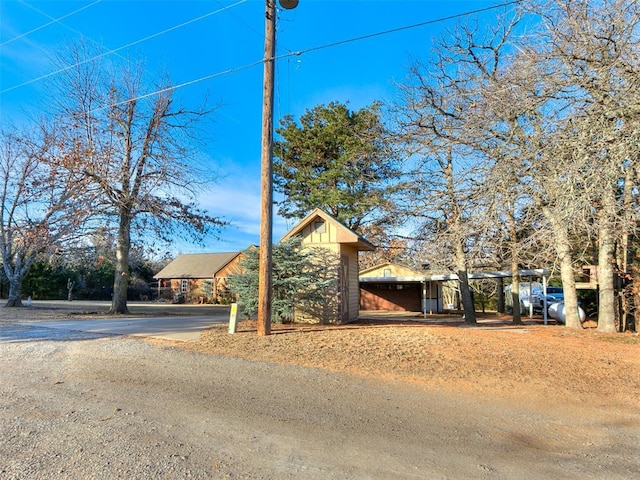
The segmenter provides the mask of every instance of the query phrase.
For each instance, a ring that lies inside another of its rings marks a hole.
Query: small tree
[[[293,237],[273,246],[272,256],[273,260],[272,301],[272,322],[281,323],[293,320],[295,308],[319,304],[324,301],[327,289],[334,285],[336,276],[327,273],[335,269],[337,264],[328,260],[331,256],[326,250],[312,249],[306,249],[302,247],[300,238]],[[258,300],[259,252],[256,248],[244,251],[245,256],[240,263],[243,273],[233,275],[229,277],[228,284],[231,291],[238,296],[242,314],[249,316],[257,314]]]

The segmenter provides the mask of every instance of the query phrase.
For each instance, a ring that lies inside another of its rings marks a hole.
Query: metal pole
[[[274,84],[275,32],[275,0],[266,0],[266,13],[263,88],[261,171],[261,221],[259,259],[259,282],[257,331],[258,335],[270,335],[271,331],[272,301],[272,234],[273,214],[272,210],[273,200],[272,172],[273,166],[273,118]]]
[[[542,306],[543,312],[543,317],[544,325],[547,325],[548,321],[548,311],[547,306],[548,308],[547,293],[547,278],[544,274],[542,277],[543,283],[543,302]]]

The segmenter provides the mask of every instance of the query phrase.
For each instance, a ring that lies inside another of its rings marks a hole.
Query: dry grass
[[[469,327],[460,322],[432,319],[427,321],[370,319],[343,326],[275,325],[269,337],[257,336],[255,321],[241,321],[237,334],[229,335],[225,326],[213,327],[203,334],[201,342],[190,347],[202,352],[272,362],[323,368],[336,371],[416,382],[437,389],[535,402],[563,402],[620,407],[632,405],[637,409],[640,396],[640,355],[638,335],[626,334],[598,334],[593,327],[574,332],[557,325],[544,326],[537,322],[518,327],[512,325],[508,318],[484,318],[476,327]]]

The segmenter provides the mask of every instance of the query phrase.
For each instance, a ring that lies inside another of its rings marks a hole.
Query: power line
[[[148,36],[112,50],[107,51],[88,59],[83,60],[55,71],[13,86],[0,91],[0,95],[16,89],[55,75],[97,59],[101,58],[119,51],[144,42],[196,22],[213,15],[217,14],[246,2],[248,0],[239,0],[238,2],[208,13]]]
[[[27,32],[23,33],[4,42],[0,43],[0,47],[1,47],[19,39],[23,38],[42,29],[59,22],[64,19],[74,15],[80,12],[97,4],[102,2],[102,0],[95,0],[94,2],[83,6],[69,13],[57,18],[50,17],[50,16],[45,14],[51,21],[45,24],[35,28]],[[39,13],[44,14],[42,11],[39,10],[25,2],[20,2],[30,8],[31,8]]]
[[[415,24],[396,28],[374,33],[356,37],[318,46],[295,52],[292,52],[274,57],[275,60],[292,56],[297,56],[314,51],[320,50],[358,41],[407,30],[447,21],[471,15],[477,14],[496,9],[516,4],[522,3],[523,0],[513,0],[500,4],[465,12]]]
[[[5,43],[9,43],[9,42],[27,35],[52,24],[56,23],[63,27],[80,36],[104,48],[105,44],[89,37],[84,33],[71,27],[65,23],[61,21],[71,15],[80,11],[80,9],[73,12],[62,17],[56,18],[41,10],[34,7],[26,2],[22,1],[25,5],[53,21],[49,23],[31,31],[21,35]],[[102,2],[104,0],[98,0],[90,5],[83,7],[83,9],[98,3]],[[126,57],[118,54],[117,56],[122,59],[126,60]]]
[[[516,4],[522,3],[523,0],[514,0],[496,5],[452,15],[407,26],[400,27],[330,43],[298,51],[294,51],[279,55],[274,56],[273,59],[263,59],[238,67],[221,72],[211,74],[170,87],[129,99],[115,105],[117,105],[142,98],[145,98],[171,90],[181,88],[217,77],[248,69],[261,64],[268,60],[278,60],[294,56],[299,56],[311,52],[384,35],[406,30],[443,22],[500,8]]]
[[[419,23],[356,37],[308,48],[303,50],[289,52],[281,55],[277,55],[270,59],[263,59],[238,67],[200,77],[192,80],[127,99],[116,103],[99,107],[83,113],[91,113],[102,110],[106,108],[123,104],[128,102],[142,99],[170,91],[182,88],[214,78],[234,73],[254,67],[263,63],[268,60],[277,60],[290,57],[303,55],[303,54],[384,35],[390,34],[410,29],[426,26],[489,11],[520,3],[524,0],[513,0],[499,4],[482,8]],[[98,58],[126,47],[122,47],[103,54],[99,55],[45,76],[49,76]],[[218,12],[245,2],[246,0],[242,0],[234,4],[219,10]],[[19,85],[0,92],[1,93],[17,88],[22,85]],[[180,25],[185,25],[198,19],[195,19]],[[210,12],[207,17],[215,12]],[[180,28],[177,26],[170,29]],[[156,36],[162,33],[159,33],[152,36]],[[198,18],[204,18],[204,16]]]

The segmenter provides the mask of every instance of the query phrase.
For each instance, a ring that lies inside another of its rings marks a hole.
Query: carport
[[[360,310],[383,310],[396,312],[403,311],[408,311],[428,313],[439,313],[443,312],[442,291],[442,283],[428,278],[423,273],[398,264],[386,263],[360,271],[359,277],[360,291]]]
[[[442,282],[430,281],[424,277],[360,277],[361,310],[410,311],[428,313],[439,313],[443,312],[442,297]]]
[[[444,312],[443,297],[442,293],[444,282],[459,281],[458,274],[424,274],[396,264],[387,263],[361,271],[359,276],[360,290],[360,310],[419,311],[424,314]],[[491,272],[477,272],[468,274],[469,280],[490,279],[495,279],[499,285],[498,291],[504,305],[502,284],[504,279],[512,277],[512,271],[493,271]],[[548,269],[527,269],[518,271],[520,278],[525,279],[541,278],[545,295],[549,273]],[[547,311],[543,308],[543,317],[546,325],[547,319]],[[530,308],[530,317],[534,313]]]

